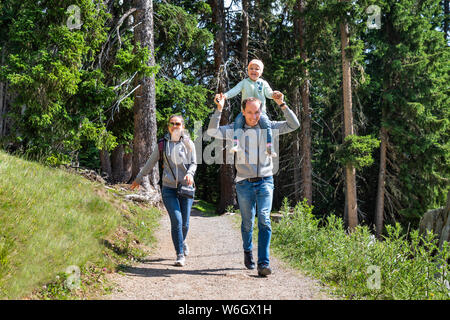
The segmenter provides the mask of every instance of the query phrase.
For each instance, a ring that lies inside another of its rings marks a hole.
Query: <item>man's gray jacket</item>
[[[251,127],[246,124],[243,129],[243,133],[240,142],[240,151],[237,152],[235,166],[237,171],[236,182],[249,178],[264,177],[272,176],[279,169],[276,165],[274,173],[274,161],[265,154],[267,137],[264,129],[260,128],[259,124],[253,127]],[[299,121],[295,114],[287,107],[282,111],[286,120],[284,121],[271,121],[271,125],[274,145],[277,146],[278,135],[292,132],[300,127]],[[206,133],[213,138],[233,141],[234,133],[234,128],[233,123],[223,126],[219,126],[221,116],[221,112],[216,109],[214,113],[211,117],[209,125]]]

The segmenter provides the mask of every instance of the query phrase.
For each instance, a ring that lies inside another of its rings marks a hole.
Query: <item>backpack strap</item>
[[[163,156],[165,149],[165,140],[166,139],[162,138],[158,140],[159,157],[159,160],[162,164],[163,167]]]

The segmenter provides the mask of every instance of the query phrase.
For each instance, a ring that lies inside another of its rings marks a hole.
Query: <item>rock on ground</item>
[[[441,249],[445,241],[450,243],[450,218],[449,220],[450,212],[450,189],[447,196],[447,202],[446,207],[444,207],[427,211],[421,219],[419,226],[419,230],[421,234],[425,234],[427,230],[432,232],[436,235],[439,240],[439,246]]]

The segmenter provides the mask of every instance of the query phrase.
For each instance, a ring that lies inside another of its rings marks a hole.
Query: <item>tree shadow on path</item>
[[[190,270],[183,267],[177,267],[172,264],[166,263],[168,264],[158,264],[159,266],[164,265],[169,266],[165,268],[143,267],[125,267],[121,270],[128,276],[151,277],[170,277],[174,275],[180,275],[180,274],[196,276],[225,276],[227,275],[226,271],[241,270],[243,268],[227,268],[205,269],[199,269]],[[156,259],[159,261],[172,261],[167,259]]]

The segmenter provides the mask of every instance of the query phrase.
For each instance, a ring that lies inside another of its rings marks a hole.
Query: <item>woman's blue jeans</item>
[[[174,246],[177,254],[183,254],[183,243],[186,238],[188,232],[191,209],[194,200],[182,197],[177,197],[177,189],[164,186],[162,188],[162,196],[163,202],[169,214],[171,225],[171,235]]]
[[[236,183],[236,189],[240,212],[242,217],[241,230],[243,242],[243,247],[244,251],[252,251],[252,234],[254,221],[256,212],[258,213],[258,265],[269,265],[269,252],[271,236],[272,231],[271,226],[270,214],[272,206],[274,184],[272,175],[271,177],[265,177],[256,182],[250,182],[247,180],[243,180]]]

